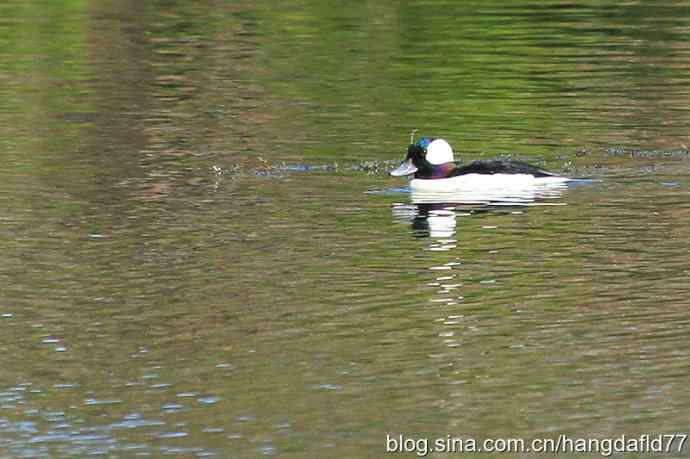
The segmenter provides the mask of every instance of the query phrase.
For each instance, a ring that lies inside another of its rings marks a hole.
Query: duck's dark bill
[[[395,176],[404,176],[414,174],[418,169],[413,163],[411,159],[409,159],[401,163],[399,167],[390,172],[390,175]]]

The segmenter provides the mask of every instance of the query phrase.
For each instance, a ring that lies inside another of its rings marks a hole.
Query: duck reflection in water
[[[547,187],[534,187],[522,188],[519,193],[514,189],[507,193],[502,194],[496,190],[485,191],[474,190],[464,193],[420,193],[413,190],[411,194],[411,204],[396,204],[393,208],[393,214],[396,219],[412,221],[412,227],[416,237],[452,237],[455,233],[457,215],[467,215],[487,212],[508,211],[513,211],[531,206],[556,205],[566,205],[554,200],[560,197],[567,186],[556,185]]]
[[[408,204],[396,203],[392,209],[393,217],[400,222],[410,222],[413,230],[413,235],[416,237],[450,238],[454,236],[456,229],[456,212],[451,204],[440,203],[412,205]]]
[[[450,238],[454,236],[456,229],[456,214],[454,210],[446,204],[438,203],[436,204],[421,204],[417,206],[417,213],[412,222],[413,233],[417,237]]]

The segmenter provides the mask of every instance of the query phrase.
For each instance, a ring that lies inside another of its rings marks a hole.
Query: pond
[[[415,438],[595,438],[683,433],[690,423],[690,253],[690,138],[690,1],[460,2],[448,0],[271,2],[267,1],[7,0],[0,7],[0,254],[0,457],[93,457],[345,458],[384,457],[387,435]],[[404,179],[387,174],[404,157],[413,127],[422,135],[447,138],[460,161],[511,156],[583,181],[511,202],[466,202],[445,206],[414,202]]]

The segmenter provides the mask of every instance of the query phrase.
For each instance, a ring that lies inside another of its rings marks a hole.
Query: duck
[[[419,190],[450,191],[471,188],[504,188],[515,185],[524,186],[552,183],[566,183],[568,178],[548,171],[521,161],[501,159],[478,160],[464,165],[454,161],[454,156],[452,148],[446,140],[424,137],[416,141],[412,137],[405,160],[389,174],[393,176],[414,176],[409,185],[412,191]]]

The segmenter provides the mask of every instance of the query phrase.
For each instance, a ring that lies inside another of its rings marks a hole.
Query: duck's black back
[[[523,162],[510,160],[503,160],[497,159],[495,160],[478,160],[464,166],[459,166],[452,172],[450,176],[455,176],[471,174],[529,174],[535,177],[550,177],[556,175]]]

